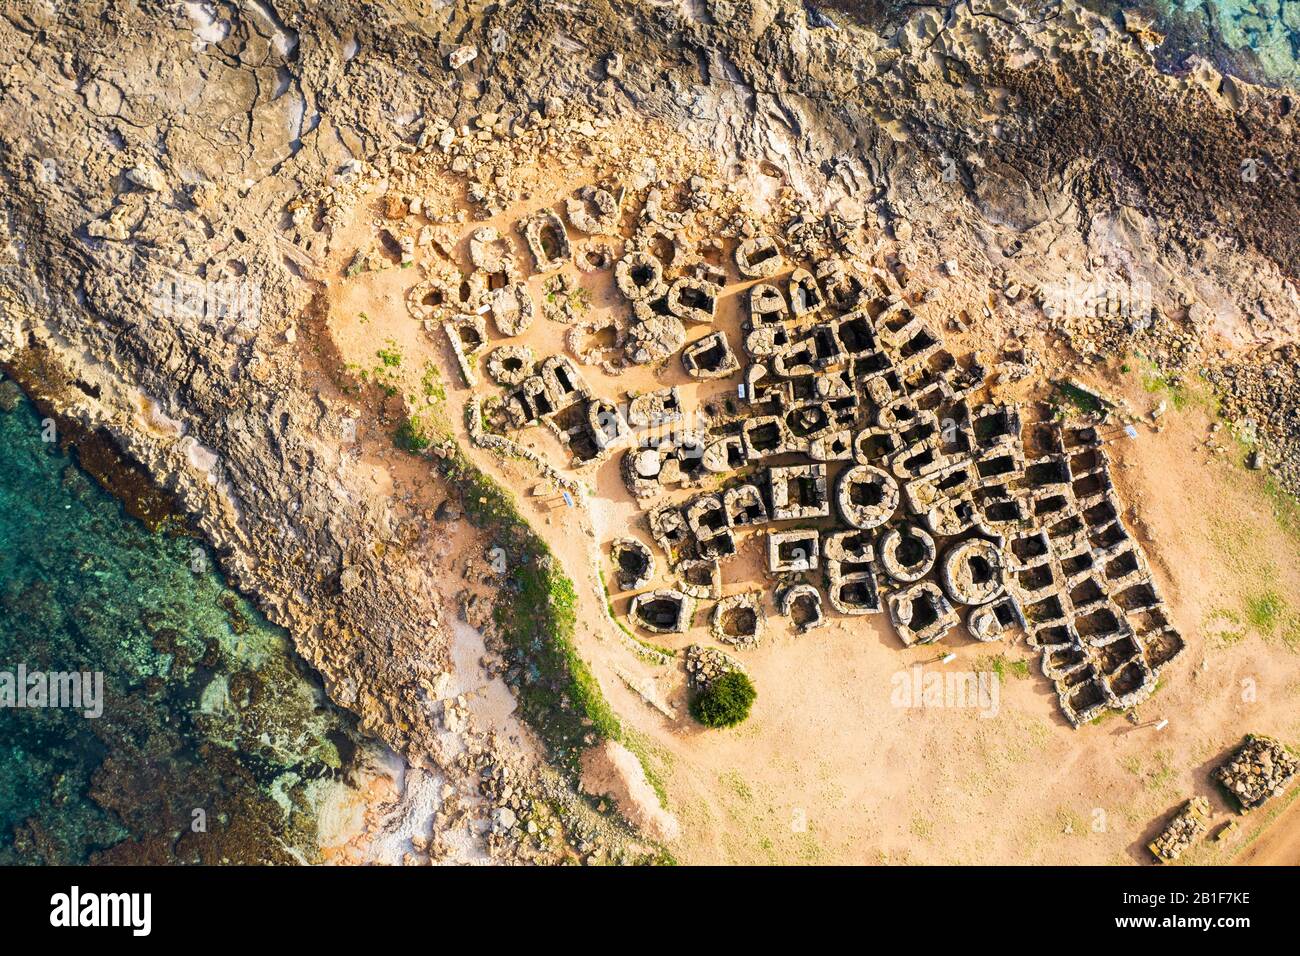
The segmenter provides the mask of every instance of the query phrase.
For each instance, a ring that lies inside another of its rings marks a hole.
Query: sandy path
[[[1295,800],[1274,820],[1270,823],[1262,835],[1253,841],[1232,860],[1233,864],[1267,866],[1300,866],[1300,800]]]

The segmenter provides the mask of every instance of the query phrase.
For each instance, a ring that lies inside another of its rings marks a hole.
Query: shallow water
[[[1222,69],[1255,81],[1277,85],[1300,86],[1300,0],[1154,0],[1150,2],[1119,2],[1116,6],[1156,15],[1158,30],[1168,37],[1160,53],[1166,61],[1176,62],[1193,52],[1207,56]]]
[[[100,672],[103,679],[103,716],[88,720],[79,709],[0,706],[0,863],[315,861],[319,856],[316,839],[317,809],[348,774],[358,738],[351,719],[328,704],[315,678],[294,658],[286,635],[224,584],[199,541],[180,534],[148,531],[93,481],[56,442],[43,441],[41,422],[30,404],[22,400],[11,412],[0,411],[0,705],[5,672]]]

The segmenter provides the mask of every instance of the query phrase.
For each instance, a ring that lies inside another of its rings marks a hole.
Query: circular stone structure
[[[496,348],[488,356],[486,366],[487,373],[497,383],[504,386],[516,386],[531,374],[535,361],[532,349],[526,345],[504,345]]]
[[[822,605],[821,594],[815,586],[802,582],[785,589],[780,596],[781,613],[790,619],[799,633],[804,633],[813,628],[818,627],[826,623]]]
[[[970,605],[980,605],[989,602],[1002,592],[1004,585],[1004,559],[1001,551],[993,542],[979,538],[972,538],[953,545],[946,551],[940,564],[940,578],[947,594],[955,602]]]
[[[1002,638],[1011,627],[1025,627],[1025,620],[1014,598],[1005,593],[1002,597],[983,605],[972,607],[967,618],[967,629],[975,640],[986,643],[996,641]]]
[[[855,528],[867,530],[881,526],[893,515],[898,506],[900,494],[897,483],[893,477],[882,469],[863,464],[850,467],[841,474],[837,486],[837,503],[843,519]]]
[[[630,301],[647,301],[666,294],[667,288],[663,275],[663,266],[658,259],[645,251],[632,251],[615,264],[615,282],[621,293]]]
[[[717,640],[740,647],[750,647],[756,645],[762,637],[765,623],[760,596],[756,593],[742,593],[726,597],[717,602],[713,610],[711,622],[711,634]]]
[[[936,555],[936,548],[933,538],[925,531],[915,525],[903,525],[886,533],[878,548],[878,558],[887,574],[895,580],[906,583],[912,583],[924,577],[934,566]]]
[[[579,249],[576,259],[579,269],[585,272],[591,272],[609,269],[614,263],[613,253],[609,245],[604,242],[588,242]]]
[[[662,634],[683,633],[690,629],[695,607],[694,598],[674,589],[663,589],[636,595],[631,602],[629,617],[636,624],[651,632]]]
[[[656,448],[642,450],[635,453],[634,462],[635,471],[638,476],[644,478],[654,478],[659,475],[662,465],[660,454]]]
[[[611,557],[616,567],[618,584],[624,590],[634,590],[648,584],[655,572],[655,560],[650,548],[636,538],[622,537],[614,540],[610,546]]]
[[[678,352],[686,341],[686,329],[680,320],[672,316],[654,315],[646,320],[636,322],[629,328],[625,350],[629,361],[635,364],[648,364],[664,360]]]

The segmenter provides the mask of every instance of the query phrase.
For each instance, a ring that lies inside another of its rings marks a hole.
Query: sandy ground
[[[1117,714],[1075,731],[1060,715],[1052,688],[1024,643],[984,645],[956,632],[938,647],[904,650],[883,616],[840,620],[800,637],[774,614],[762,647],[738,654],[760,690],[751,720],[732,731],[705,731],[687,717],[681,667],[647,664],[606,615],[599,568],[614,582],[605,547],[613,537],[636,533],[639,510],[617,475],[617,458],[578,474],[594,493],[571,511],[555,496],[530,497],[538,478],[528,466],[472,451],[478,465],[521,496],[523,507],[579,586],[579,647],[666,793],[683,832],[672,851],[685,863],[1149,863],[1146,846],[1172,810],[1193,794],[1206,794],[1215,810],[1214,829],[1230,815],[1208,772],[1249,731],[1299,741],[1300,655],[1272,628],[1251,626],[1249,611],[1260,595],[1300,594],[1296,543],[1257,476],[1205,448],[1213,418],[1199,398],[1165,414],[1160,431],[1141,425],[1137,440],[1118,438],[1109,445],[1130,528],[1140,537],[1188,647],[1133,724]],[[461,411],[468,396],[440,331],[428,337],[406,311],[403,298],[419,270],[393,268],[330,284],[328,332],[343,361],[372,368],[377,349],[396,342],[408,371],[434,360],[447,386],[446,418],[467,448]],[[896,707],[892,691],[914,666],[929,671],[999,671],[997,706]],[[626,390],[682,385],[688,407],[706,395],[734,390],[735,379],[698,385],[673,361],[662,370],[639,368],[613,378],[590,366],[582,370],[597,395],[619,398]],[[433,506],[442,496],[423,462],[385,450],[378,465],[393,475],[393,488]],[[1257,862],[1294,858],[1299,825],[1293,810],[1241,860]],[[726,592],[769,588],[757,573],[757,537],[725,568]],[[527,203],[492,220],[502,230],[525,212],[551,205],[584,179],[578,170],[570,180],[535,192]],[[563,350],[564,327],[543,318],[523,336],[540,358]],[[1111,371],[1109,384],[1144,412],[1160,399],[1146,391],[1137,372]],[[609,274],[586,274],[580,280],[592,290],[592,316],[620,307]],[[736,349],[740,284],[729,285],[716,326],[727,330]],[[559,466],[567,463],[559,446],[542,428],[522,436]],[[1243,824],[1240,835],[1196,855],[1227,861],[1253,830]],[[645,638],[678,649],[707,635],[699,626],[690,635]],[[356,247],[370,241],[372,222],[357,221]],[[668,702],[676,719],[649,705],[646,695]],[[540,307],[543,277],[532,276],[529,285]],[[946,649],[957,655],[947,666],[932,662]],[[491,709],[501,718],[505,703],[487,694]],[[621,614],[629,596],[615,594],[611,604]],[[710,326],[692,326],[690,340],[712,331]],[[663,572],[651,587],[670,583]],[[484,377],[482,394],[496,391]]]
[[[1300,866],[1300,803],[1294,800],[1264,829],[1262,834],[1233,859],[1234,863],[1246,865],[1281,866]]]

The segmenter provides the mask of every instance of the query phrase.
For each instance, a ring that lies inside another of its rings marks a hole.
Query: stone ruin
[[[713,608],[710,631],[715,640],[741,647],[750,647],[758,644],[762,636],[765,623],[761,595],[757,593],[739,593],[720,599]]]
[[[958,613],[939,586],[931,581],[918,580],[903,589],[891,591],[887,598],[889,615],[902,643],[906,646],[931,643],[940,639],[960,621]]]
[[[544,424],[570,449],[574,469],[587,469],[616,455],[623,484],[646,511],[645,527],[675,585],[635,594],[629,612],[633,624],[659,634],[689,630],[696,601],[713,601],[713,636],[744,648],[763,634],[763,602],[750,594],[723,597],[725,572],[747,535],[762,535],[775,606],[804,634],[824,623],[830,611],[849,617],[886,612],[903,646],[931,644],[963,624],[973,639],[989,643],[1023,631],[1070,722],[1077,726],[1110,709],[1129,709],[1154,691],[1159,672],[1183,649],[1140,547],[1127,530],[1097,422],[1050,420],[1040,410],[988,401],[985,366],[978,355],[950,353],[939,331],[945,320],[922,295],[905,292],[892,274],[849,257],[827,257],[808,266],[789,262],[776,238],[754,234],[733,246],[748,308],[736,342],[720,327],[688,343],[687,327],[712,324],[727,280],[719,241],[688,242],[685,215],[668,210],[658,189],[652,189],[611,276],[629,311],[600,353],[605,371],[678,357],[688,376],[734,382],[734,388],[687,410],[676,387],[609,398],[594,395],[571,360],[553,355],[529,367],[530,354],[508,343],[491,351],[488,374],[508,390],[490,413],[498,430]],[[513,255],[490,230],[478,230],[474,274],[463,283],[425,281],[412,312],[423,317],[441,301],[444,327],[468,383],[487,341],[483,312],[492,312],[500,335],[516,334],[533,310],[502,305],[518,286]],[[575,256],[563,219],[545,209],[524,219],[519,229],[538,272],[554,271]],[[613,233],[621,215],[622,192],[604,187],[581,191],[563,207],[576,231]],[[628,538],[614,545],[622,591],[651,587],[651,577],[623,567],[624,556],[642,554]]]
[[[503,345],[492,350],[487,356],[486,369],[488,374],[497,384],[509,387],[518,386],[531,375],[535,362],[534,355],[531,348],[525,345]]]
[[[870,269],[850,284],[857,294],[825,295],[811,271],[794,270],[786,282],[772,281],[785,267],[779,257],[754,258],[770,244],[750,242],[736,252],[740,272],[769,280],[752,286],[742,348],[751,362],[740,374],[739,399],[725,401],[705,415],[704,430],[679,446],[627,449],[623,474],[637,499],[652,500],[722,480],[722,489],[659,505],[650,513],[650,534],[667,556],[670,570],[697,559],[724,564],[738,551],[737,535],[757,530],[766,535],[766,566],[776,585],[778,606],[802,632],[824,621],[824,603],[845,616],[886,612],[905,646],[939,641],[963,620],[975,640],[994,641],[1021,630],[1040,652],[1043,673],[1056,684],[1061,709],[1076,726],[1109,708],[1128,709],[1153,691],[1158,673],[1182,649],[1139,547],[1125,528],[1099,431],[1088,422],[1024,421],[1020,407],[978,402],[985,372],[977,356],[955,356],[944,349],[937,321],[918,312],[886,273]],[[843,277],[852,267],[842,262],[815,271]],[[699,454],[693,469],[678,453]],[[699,342],[710,350],[719,330]]]
[[[825,585],[831,606],[841,614],[853,616],[879,612],[882,607],[879,587],[877,583],[872,536],[859,531],[841,531],[828,534],[823,549],[825,560]]]
[[[1282,793],[1300,769],[1300,762],[1279,742],[1266,736],[1249,734],[1240,747],[1214,772],[1213,777],[1230,795],[1242,813],[1255,809],[1271,798]]]
[[[690,629],[694,615],[694,599],[683,592],[671,589],[640,593],[634,597],[630,609],[630,618],[637,625],[653,633],[662,634],[684,633]]]
[[[790,618],[796,629],[801,634],[827,623],[822,607],[821,592],[815,587],[808,584],[795,584],[784,589],[778,596],[778,602],[782,615]]]
[[[1261,806],[1273,797],[1282,795],[1300,769],[1300,761],[1278,741],[1265,736],[1251,734],[1212,772],[1212,778],[1220,785],[1241,813],[1246,813]],[[1175,861],[1207,832],[1211,818],[1211,806],[1204,796],[1195,796],[1184,804],[1148,848],[1160,863],[1170,863]],[[1235,829],[1236,823],[1231,823],[1220,831],[1217,839],[1222,840]]]
[[[780,607],[815,624],[822,620],[822,595],[839,614],[858,615],[885,611],[906,645],[936,642],[963,620],[974,639],[992,642],[1021,629],[1041,654],[1043,672],[1056,684],[1062,710],[1076,726],[1108,708],[1130,708],[1154,689],[1157,672],[1182,649],[1182,640],[1170,624],[1141,550],[1125,528],[1097,426],[1084,422],[1023,421],[1021,408],[976,402],[985,375],[977,356],[957,357],[944,350],[937,323],[916,313],[887,274],[873,270],[854,283],[858,296],[823,296],[810,272],[798,270],[785,285],[767,281],[752,288],[745,344],[752,363],[742,374],[746,408],[716,410],[703,439],[708,476],[725,475],[722,496],[737,488],[758,488],[765,508],[746,513],[745,530],[765,525],[767,566],[780,591]],[[714,503],[716,492],[657,508],[652,526],[680,526],[681,534],[662,544],[677,562],[699,555],[724,562],[735,550],[739,524]],[[639,498],[654,498],[653,482],[634,489]],[[753,350],[753,331],[769,330]],[[846,264],[818,271],[843,275]]]
[[[654,556],[650,548],[636,538],[617,538],[611,544],[611,556],[617,571],[617,584],[622,591],[634,591],[646,586],[654,577],[656,566]]]
[[[1147,847],[1160,863],[1174,862],[1194,843],[1202,837],[1207,829],[1210,816],[1210,805],[1206,798],[1198,796],[1189,800],[1173,818],[1164,830]]]
[[[723,332],[718,331],[694,342],[682,350],[682,361],[687,373],[697,378],[708,379],[729,377],[740,370],[740,363],[732,351]]]
[[[702,691],[723,675],[730,672],[743,670],[739,663],[720,650],[702,645],[692,644],[686,648],[684,657],[687,679],[693,690]]]

